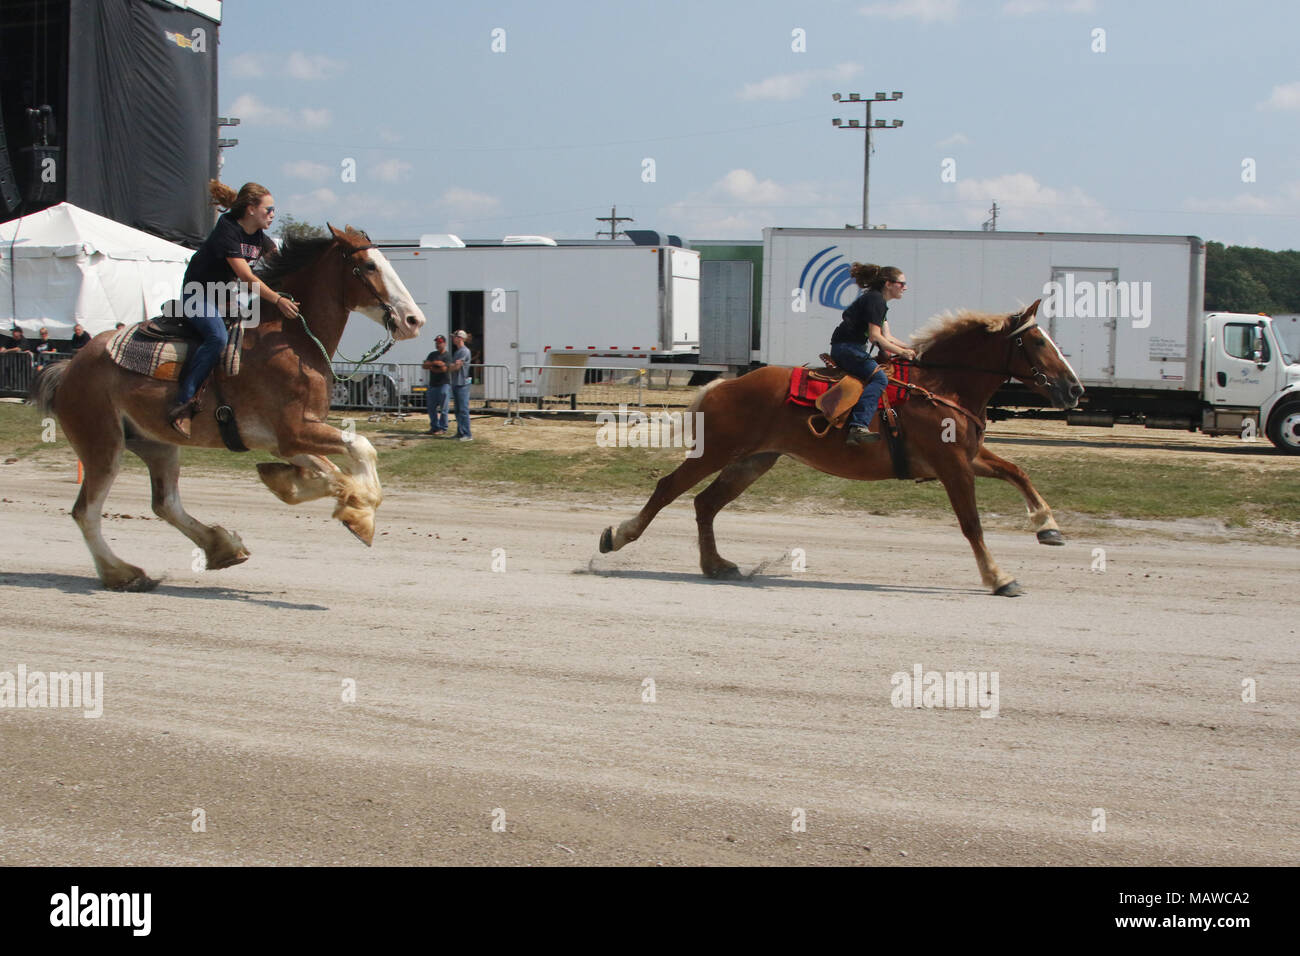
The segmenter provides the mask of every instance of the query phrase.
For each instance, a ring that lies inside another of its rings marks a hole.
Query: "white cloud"
[[[769,100],[786,101],[795,99],[803,95],[814,84],[825,83],[844,82],[862,72],[863,66],[856,64],[842,63],[830,68],[795,73],[775,75],[754,83],[746,84],[739,95],[740,100]]]
[[[871,3],[859,9],[861,13],[869,17],[877,17],[894,20],[915,19],[923,23],[938,22],[954,22],[957,17],[960,0],[890,0],[890,2]]]
[[[1091,13],[1096,11],[1096,0],[1006,0],[1002,7],[1002,11],[1005,15],[1014,16],[1022,16],[1048,12],[1083,13]]]
[[[752,170],[737,168],[728,172],[706,188],[662,208],[666,230],[686,236],[700,238],[759,238],[763,227],[779,222],[790,225],[840,225],[853,218],[851,197],[848,203],[836,190],[814,183],[781,184],[771,179],[760,179]]]
[[[1300,109],[1300,81],[1287,84],[1274,86],[1269,99],[1256,107],[1260,109],[1291,110]]]
[[[338,73],[342,68],[342,62],[320,54],[309,54],[298,51],[292,51],[285,62],[284,74],[296,79],[312,81],[325,79]]]
[[[369,174],[382,182],[395,183],[405,178],[412,168],[412,164],[404,160],[398,159],[389,159],[376,163],[369,167]]]
[[[1040,183],[1028,173],[1013,173],[994,178],[958,180],[956,190],[959,199],[969,201],[970,205],[960,213],[970,227],[976,227],[988,217],[988,209],[995,200],[999,208],[999,227],[1006,230],[1037,229],[1052,231],[1114,231],[1117,227],[1111,217],[1098,202],[1076,187],[1056,189]],[[982,200],[986,207],[981,210],[973,204]]]
[[[966,135],[960,132],[955,132],[954,134],[936,143],[940,147],[946,147],[958,145],[967,145],[971,142]]]
[[[1255,192],[1243,192],[1235,196],[1211,199],[1190,198],[1183,203],[1189,211],[1219,215],[1242,215],[1269,214],[1282,216],[1298,214],[1300,208],[1300,181],[1283,186],[1278,194],[1263,194]]]
[[[386,126],[381,126],[377,132],[377,137],[382,143],[389,144],[395,144],[401,142],[402,136],[391,128]]]
[[[445,215],[459,217],[483,217],[500,212],[502,205],[499,198],[459,187],[449,187],[437,201],[436,205]]]
[[[296,111],[266,104],[251,94],[246,94],[236,99],[228,114],[238,117],[245,123],[293,128],[317,129],[330,125],[331,115],[327,109],[312,109],[306,108]]]
[[[246,78],[255,78],[264,76],[266,72],[265,55],[256,53],[245,52],[236,55],[229,61],[232,74],[237,77]]]
[[[328,222],[340,229],[349,224],[359,229],[365,229],[378,239],[389,222],[408,222],[431,214],[427,206],[414,202],[408,197],[392,198],[374,193],[358,192],[355,186],[342,186],[338,192],[328,187],[321,187],[306,193],[293,194],[285,198],[277,197],[277,205],[282,212],[304,221],[321,224]]]
[[[293,162],[285,163],[282,167],[282,171],[286,176],[311,182],[324,182],[334,170],[323,164],[307,160]]]

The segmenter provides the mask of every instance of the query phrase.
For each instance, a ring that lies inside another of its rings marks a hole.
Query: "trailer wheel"
[[[332,386],[331,403],[331,407],[338,408],[348,408],[352,405],[350,382],[343,380],[335,379]]]
[[[1267,433],[1269,438],[1277,448],[1291,454],[1300,454],[1300,401],[1291,401],[1275,409],[1269,421]]]
[[[397,409],[397,392],[392,382],[383,375],[376,374],[368,377],[362,387],[365,404],[370,408]]]

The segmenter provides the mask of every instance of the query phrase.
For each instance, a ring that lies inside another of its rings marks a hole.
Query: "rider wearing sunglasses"
[[[905,276],[895,267],[882,267],[871,264],[853,263],[849,273],[859,286],[867,289],[843,313],[842,321],[832,334],[830,355],[835,364],[864,383],[864,391],[849,417],[847,443],[851,445],[865,444],[879,440],[879,434],[870,432],[869,427],[887,384],[887,377],[865,348],[868,341],[877,346],[883,354],[898,355],[910,360],[915,358],[915,351],[888,333],[886,316],[889,301],[901,298],[907,285]]]

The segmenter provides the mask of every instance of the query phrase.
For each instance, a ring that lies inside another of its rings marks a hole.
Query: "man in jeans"
[[[446,336],[438,335],[435,339],[435,348],[427,357],[421,367],[429,371],[428,386],[426,396],[426,404],[430,422],[429,434],[436,435],[445,433],[448,427],[449,381],[448,365],[451,361],[451,356],[446,349]]]
[[[455,401],[455,415],[457,423],[457,431],[455,438],[460,441],[472,441],[469,411],[470,373],[471,355],[466,343],[470,336],[463,330],[452,331],[451,361],[447,365],[452,393]]]

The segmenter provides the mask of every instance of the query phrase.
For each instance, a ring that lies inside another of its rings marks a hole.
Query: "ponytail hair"
[[[227,209],[238,219],[243,217],[249,207],[258,203],[271,192],[266,187],[254,182],[245,183],[237,193],[230,187],[214,179],[208,183],[212,204],[220,208]]]
[[[901,270],[892,266],[881,266],[854,262],[850,269],[850,274],[858,286],[878,291],[883,290],[884,284],[888,281],[897,281],[902,274]]]

